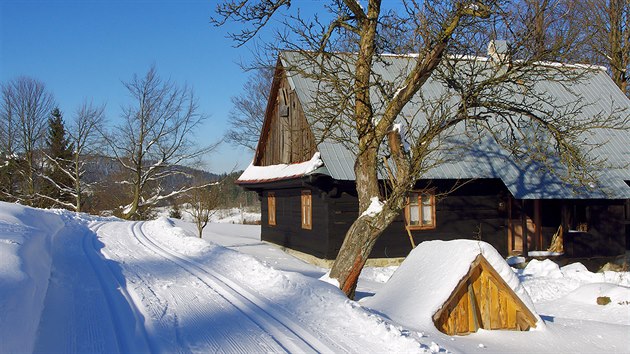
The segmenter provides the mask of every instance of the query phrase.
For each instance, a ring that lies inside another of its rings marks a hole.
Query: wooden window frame
[[[405,227],[409,230],[431,230],[436,228],[436,219],[435,196],[435,192],[432,190],[413,190],[407,197],[407,201],[404,212],[405,212]],[[423,206],[422,202],[423,196],[429,196],[429,204],[431,207],[431,224],[422,224],[423,216]],[[410,225],[411,217],[411,207],[410,209],[412,194],[416,194],[417,196],[416,202],[418,206],[418,215],[419,225]]]
[[[275,193],[271,192],[267,194],[268,211],[267,209],[268,215],[268,225],[271,226],[275,226],[276,224],[276,200]]]
[[[310,190],[302,190],[301,195],[301,225],[302,229],[312,230],[312,194]]]

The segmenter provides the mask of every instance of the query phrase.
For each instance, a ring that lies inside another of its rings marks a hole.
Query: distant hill
[[[183,172],[180,174],[176,174],[168,177],[162,181],[161,186],[166,192],[170,192],[192,184],[194,180],[206,182],[220,181],[221,175],[181,165],[170,166],[170,169]],[[91,157],[86,167],[85,177],[85,181],[89,183],[109,181],[115,180],[123,171],[122,167],[116,159],[109,157],[100,155]]]

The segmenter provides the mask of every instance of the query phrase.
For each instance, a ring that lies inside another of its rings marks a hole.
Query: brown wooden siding
[[[579,208],[584,207],[586,212],[586,223],[588,227],[587,231],[581,232],[574,231],[565,233],[564,241],[565,251],[565,255],[569,257],[582,257],[611,256],[623,254],[628,248],[626,237],[626,223],[624,216],[625,201],[621,200],[572,200],[564,201],[565,209],[573,210]],[[574,228],[570,224],[569,229]]]
[[[262,223],[262,227],[261,236],[262,240],[270,242],[290,248],[295,250],[313,255],[319,258],[327,258],[325,252],[328,242],[328,206],[323,195],[316,189],[310,189],[312,198],[312,229],[306,229],[302,228],[301,202],[302,195],[302,191],[308,188],[295,188],[274,190],[276,202],[276,226],[270,226],[265,222]],[[267,220],[267,211],[266,203],[262,203],[262,220]],[[265,192],[262,194],[265,198],[269,194]]]
[[[499,206],[501,199],[497,192],[505,188],[500,181],[488,180],[479,180],[468,184],[452,193],[447,197],[437,201],[436,206],[436,228],[431,230],[413,230],[412,234],[417,245],[425,240],[433,240],[474,239],[478,238],[492,244],[500,252],[505,254],[507,249],[506,216]],[[326,252],[330,259],[334,259],[340,248],[346,233],[352,223],[358,217],[358,207],[354,185],[349,185],[339,197],[329,199],[330,216],[329,223],[330,237],[329,248]],[[411,250],[411,244],[406,231],[403,213],[388,227],[376,242],[371,254],[370,258],[405,257]],[[436,187],[437,192],[450,190],[454,182],[448,181],[433,183],[432,187]]]
[[[271,186],[262,194],[265,198],[268,192],[276,192],[276,226],[269,226],[264,221],[262,227],[262,239],[325,259],[335,259],[347,231],[358,215],[358,205],[354,183],[338,182],[334,188],[317,184],[309,188],[312,193],[312,230],[301,229],[301,191],[305,189],[297,186],[275,189]],[[508,256],[508,191],[500,180],[475,180],[436,201],[436,228],[432,230],[413,230],[412,234],[416,244],[429,240],[480,239],[491,244],[504,256]],[[549,246],[552,236],[562,221],[561,215],[562,209],[570,209],[576,204],[588,204],[589,232],[572,232],[565,235],[565,257],[591,257],[623,254],[628,246],[626,240],[626,224],[624,212],[624,201],[597,200],[583,201],[559,200],[542,200],[540,204],[540,228],[542,232],[542,244],[533,243],[528,245],[529,250],[545,249]],[[405,227],[404,215],[400,214],[376,242],[370,258],[405,257],[411,250],[411,245]],[[449,191],[455,181],[432,181],[431,186],[436,188],[437,193]],[[524,216],[532,212],[529,207],[534,201],[525,201]],[[262,204],[262,220],[267,220],[267,202]],[[419,183],[418,188],[428,187]]]
[[[295,92],[291,90],[287,80],[282,73],[278,73],[279,77],[272,87],[272,91],[269,102],[270,106],[267,111],[258,149],[255,164],[261,166],[296,163],[308,161],[316,151],[315,139],[308,124],[301,104]]]

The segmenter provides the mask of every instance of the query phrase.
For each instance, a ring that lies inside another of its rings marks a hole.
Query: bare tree
[[[587,167],[602,162],[587,155],[582,134],[590,129],[610,127],[619,128],[628,126],[628,115],[598,115],[586,120],[578,117],[582,108],[579,97],[570,102],[557,102],[553,96],[537,89],[536,82],[549,81],[564,89],[593,73],[589,69],[559,65],[546,65],[544,61],[561,57],[565,47],[559,42],[549,46],[540,37],[540,31],[525,22],[512,2],[497,0],[473,1],[403,1],[401,8],[384,10],[380,0],[360,2],[353,0],[332,1],[325,6],[329,15],[305,18],[285,0],[267,1],[224,1],[217,8],[218,24],[231,20],[244,23],[244,29],[232,35],[238,44],[243,44],[255,36],[276,12],[283,12],[284,19],[273,40],[272,49],[286,48],[294,51],[286,69],[310,80],[317,88],[311,106],[304,109],[315,119],[318,139],[336,139],[357,154],[354,168],[360,215],[350,227],[331,271],[331,277],[338,280],[342,291],[353,298],[359,275],[377,239],[406,206],[408,194],[428,170],[445,162],[456,150],[449,148],[449,143],[464,139],[468,148],[490,139],[520,156],[542,164],[565,180],[575,184],[584,183],[592,178]],[[386,51],[390,47],[412,49],[412,54],[404,56],[407,63],[390,77],[384,76],[382,68],[394,65]],[[531,17],[536,19],[546,7],[533,6]],[[494,52],[490,59],[484,57],[489,42]],[[391,42],[391,38],[408,38],[407,44]],[[428,82],[438,83],[440,88],[425,89]],[[338,48],[353,48],[352,53],[339,53]],[[386,171],[390,178],[380,179],[378,171]],[[559,164],[569,167],[562,169],[554,168]],[[509,42],[496,41],[497,36]]]
[[[187,193],[188,197],[188,206],[185,210],[192,218],[193,222],[197,228],[199,238],[202,238],[203,230],[208,223],[211,217],[216,211],[219,205],[218,185],[199,188],[192,190]]]
[[[102,105],[97,106],[86,100],[81,105],[76,111],[72,122],[67,132],[69,136],[69,145],[73,147],[70,159],[62,160],[50,158],[47,159],[66,177],[63,179],[47,179],[61,194],[71,196],[72,202],[57,198],[52,201],[59,205],[77,212],[81,212],[83,205],[83,198],[87,190],[91,185],[85,181],[84,176],[86,169],[86,165],[90,156],[97,152],[101,146],[100,136],[98,132],[98,128],[103,126],[105,122],[104,110],[106,106]]]
[[[512,24],[508,29],[519,31],[519,37],[524,44],[522,48],[530,51],[537,56],[558,61],[581,61],[584,55],[583,50],[587,37],[581,27],[577,25],[581,14],[578,4],[571,0],[522,0],[514,2],[509,8],[519,17],[518,21]],[[518,28],[522,24],[523,28]]]
[[[104,134],[105,139],[119,163],[130,177],[122,182],[130,187],[132,198],[122,211],[123,218],[137,218],[142,208],[152,206],[164,199],[186,192],[200,186],[190,186],[165,194],[160,187],[160,181],[172,175],[183,173],[172,166],[194,161],[214,148],[218,143],[204,147],[195,146],[192,139],[195,131],[206,118],[203,114],[198,113],[197,101],[191,89],[185,86],[180,87],[168,80],[164,80],[159,77],[154,66],[142,77],[134,76],[130,81],[123,84],[135,102],[123,109],[124,123],[117,127],[115,134]]]
[[[575,24],[588,34],[587,47],[593,56],[592,60],[596,63],[608,67],[613,80],[626,95],[630,98],[630,89],[627,84],[630,79],[630,0],[582,0],[575,2],[580,5],[580,15]]]
[[[3,150],[11,156],[19,155],[23,161],[18,171],[22,180],[21,195],[13,194],[15,200],[32,205],[35,203],[37,190],[36,179],[41,159],[36,155],[41,149],[47,125],[47,119],[55,105],[53,96],[46,89],[43,83],[35,79],[27,77],[19,77],[2,85],[2,130]]]
[[[0,104],[0,197],[3,200],[13,200],[18,181],[16,177],[18,168],[19,158],[16,152],[17,136],[16,117],[14,111],[15,92],[8,87],[2,84],[2,100]]]
[[[229,114],[228,120],[230,127],[226,135],[226,140],[237,146],[241,146],[255,151],[263,121],[273,74],[273,69],[265,67],[254,69],[251,73],[244,86],[241,94],[231,98],[233,106]]]
[[[83,178],[85,171],[85,167],[88,158],[96,153],[101,145],[97,128],[105,124],[104,105],[97,106],[90,102],[85,101],[77,110],[75,114],[74,120],[70,128],[69,133],[74,146],[72,166],[71,172],[73,184],[73,189],[71,193],[75,199],[74,209],[77,213],[82,211],[82,196],[89,185],[85,183]]]

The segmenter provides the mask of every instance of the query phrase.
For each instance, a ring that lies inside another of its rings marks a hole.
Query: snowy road
[[[331,348],[281,312],[281,310],[245,289],[245,287],[202,264],[159,245],[148,237],[142,230],[142,224],[137,222],[132,229],[134,237],[144,246],[165,259],[172,262],[191,275],[193,278],[213,290],[236,309],[246,316],[246,320],[239,317],[232,319],[238,323],[238,328],[250,325],[250,321],[254,323],[265,333],[269,334],[278,345],[289,352],[332,352]],[[250,345],[247,349],[256,351],[269,349],[267,347],[258,347]],[[243,319],[248,323],[242,323]]]
[[[121,271],[129,291],[134,308],[138,309],[146,330],[147,349],[154,352],[283,352],[333,352],[331,348],[276,308],[238,284],[193,259],[169,250],[150,238],[143,230],[143,223],[121,223],[102,224],[97,227],[97,234],[106,241],[107,247],[102,250],[105,255],[122,266]],[[60,336],[48,336],[39,348],[65,348],[52,342]],[[101,315],[96,314],[95,323],[113,323],[107,317],[107,310]],[[92,343],[94,339],[77,334],[64,337],[86,338],[86,342]],[[105,327],[102,336],[112,335],[111,325]],[[135,342],[142,342],[144,330],[140,330]],[[84,348],[89,349],[103,349],[108,352],[116,349],[111,346],[106,348]],[[117,338],[117,342],[129,343],[129,340]],[[103,300],[93,304],[100,308]],[[115,333],[119,338],[122,333]],[[112,295],[105,292],[106,297]]]
[[[360,352],[367,347],[374,351],[423,352],[422,346],[376,316],[365,311],[355,303],[347,300],[334,286],[297,273],[278,271],[249,256],[194,237],[165,218],[144,222],[126,222],[115,219],[85,219],[63,212],[60,216],[64,225],[49,238],[50,268],[45,295],[41,295],[42,310],[33,329],[32,346],[34,352],[93,353],[116,353],[141,352],[164,353],[220,352],[231,353],[319,353]],[[9,352],[15,352],[20,345],[11,345]],[[0,339],[0,353],[6,348]]]
[[[86,226],[77,224],[65,228],[55,236],[52,245],[52,270],[34,350],[40,352],[148,352],[145,336],[137,320],[133,306],[122,294],[126,294],[121,284],[98,251],[103,245],[97,241],[95,233]],[[140,335],[136,336],[136,329],[140,330]]]

